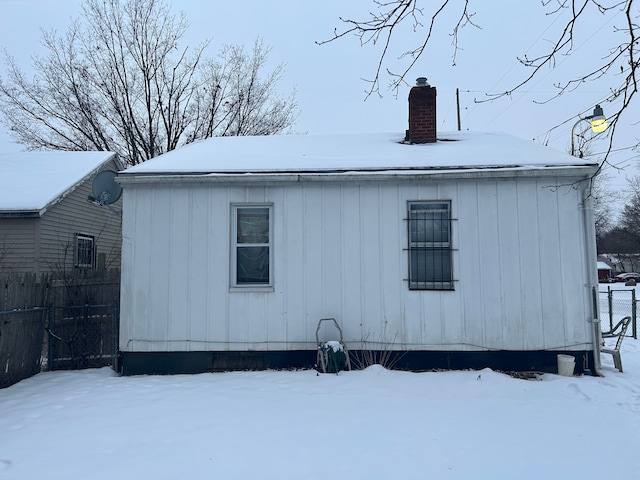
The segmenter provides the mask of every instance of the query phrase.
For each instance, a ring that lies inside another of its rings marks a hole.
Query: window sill
[[[248,286],[232,286],[228,289],[231,293],[242,292],[248,293],[246,292],[255,293],[253,292],[262,293],[267,293],[274,292],[274,287],[272,286],[246,285]]]
[[[414,286],[409,285],[409,290],[412,291],[455,291],[454,285],[450,285],[444,284],[446,285],[442,285],[434,286],[436,285]]]

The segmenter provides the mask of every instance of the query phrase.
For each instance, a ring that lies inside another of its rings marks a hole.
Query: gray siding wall
[[[27,271],[32,272],[36,270],[37,245],[39,220],[38,218],[0,218],[0,271],[5,272],[10,272],[14,271],[21,272]]]
[[[410,183],[312,183],[260,186],[190,185],[128,185],[125,190],[120,347],[121,351],[183,351],[315,349],[315,329],[320,318],[335,317],[341,325],[350,348],[359,348],[365,339],[370,347],[415,350],[488,350],[590,349],[591,298],[584,224],[581,208],[581,189],[569,187],[550,188],[555,179],[518,178]],[[407,202],[418,200],[452,200],[455,291],[410,291],[407,282]],[[230,205],[239,202],[272,202],[274,226],[274,289],[268,292],[230,290]]]
[[[50,207],[41,220],[40,236],[41,240],[39,267],[41,271],[47,271],[73,268],[76,264],[75,251],[75,240],[76,234],[84,234],[94,237],[96,254],[105,253],[106,267],[120,268],[121,234],[121,218],[106,207],[102,207],[91,204],[87,199],[91,191],[93,176],[91,176],[60,202]],[[117,210],[122,210],[122,199],[113,206]],[[112,165],[107,165],[103,170],[117,168]]]
[[[87,199],[90,193],[93,179],[93,174],[57,203],[50,205],[40,218],[26,219],[0,219],[0,249],[3,242],[10,246],[9,254],[4,262],[7,269],[12,271],[51,272],[72,269],[76,265],[75,250],[75,242],[76,234],[85,234],[95,238],[96,260],[99,254],[104,254],[105,267],[120,268],[121,234],[121,217],[113,213],[109,209],[91,204]],[[108,162],[101,170],[117,170],[117,166],[112,162]],[[122,199],[113,206],[117,210],[122,210]]]

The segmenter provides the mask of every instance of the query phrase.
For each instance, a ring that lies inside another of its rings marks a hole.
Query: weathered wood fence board
[[[51,275],[49,274],[38,275],[34,273],[8,273],[6,274],[0,274],[0,311],[30,308],[46,305],[48,301],[49,287]]]
[[[60,274],[8,273],[0,273],[0,388],[11,385],[40,371],[43,365],[47,365],[50,336],[46,329],[50,327],[51,319],[47,317],[64,308],[85,305],[113,305],[119,303],[119,286],[120,274],[119,270],[95,270],[85,271],[79,270]],[[107,328],[96,327],[91,330],[94,334],[102,332],[110,338],[91,338],[97,344],[113,345],[113,327],[110,323]],[[68,368],[93,365],[85,360],[81,363],[72,358]],[[104,358],[101,349],[99,357]],[[117,317],[112,320],[117,324]]]
[[[49,309],[43,308],[37,308],[28,310],[0,311],[0,388],[9,386],[23,379],[34,375],[41,371],[41,356],[43,348],[43,331]]]

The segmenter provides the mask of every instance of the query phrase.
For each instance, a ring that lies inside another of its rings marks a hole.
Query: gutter
[[[0,218],[5,219],[12,219],[35,218],[39,218],[43,215],[46,210],[46,207],[41,210],[10,210],[0,211]]]
[[[142,174],[120,172],[116,178],[117,182],[123,185],[132,184],[196,184],[200,183],[221,184],[268,184],[330,182],[362,183],[384,181],[403,181],[410,182],[421,181],[491,178],[562,177],[585,177],[594,175],[597,170],[597,165],[586,165],[582,166],[566,166],[511,169],[437,169],[429,170],[424,168],[407,170],[396,169],[376,171],[314,172],[189,172],[154,173]]]
[[[585,239],[585,246],[586,264],[588,267],[592,265],[596,268],[588,268],[587,275],[588,280],[586,286],[593,297],[592,303],[593,313],[591,322],[594,364],[594,374],[597,376],[604,376],[602,372],[601,358],[601,323],[599,309],[597,268],[597,251],[595,240],[593,203],[591,192],[593,177],[586,181],[581,193],[583,199],[581,207],[583,218],[583,227]]]

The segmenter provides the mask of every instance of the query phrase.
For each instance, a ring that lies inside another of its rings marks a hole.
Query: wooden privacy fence
[[[9,386],[33,375],[41,371],[41,359],[43,347],[43,333],[50,310],[49,308],[36,308],[5,311],[0,311],[0,388]]]
[[[46,306],[49,302],[49,297],[51,293],[49,289],[52,281],[52,274],[46,274],[38,275],[34,273],[6,273],[0,275],[0,311],[7,311],[17,309],[23,309]]]
[[[71,305],[96,304],[105,304],[110,303],[119,298],[120,269],[86,270],[79,269],[69,272],[36,274],[32,273],[0,273],[0,311],[38,307],[51,306],[61,307]]]
[[[11,385],[44,369],[72,369],[116,365],[119,285],[119,270],[68,271],[62,274],[49,274],[18,273],[0,274],[0,388]]]
[[[0,388],[10,386],[43,370],[49,370],[95,368],[111,365],[117,368],[118,307],[115,301],[111,304],[97,305],[83,305],[67,307],[41,307],[0,311]]]

